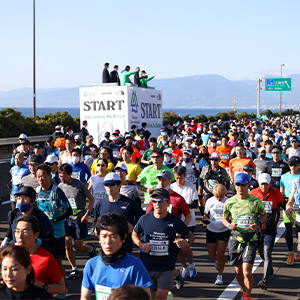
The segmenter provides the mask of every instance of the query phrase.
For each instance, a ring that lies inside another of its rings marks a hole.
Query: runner
[[[235,270],[236,278],[243,290],[242,299],[251,300],[251,292],[253,285],[253,280],[252,269],[258,245],[257,236],[257,230],[266,219],[267,215],[261,200],[248,194],[248,190],[250,185],[250,179],[248,175],[244,173],[240,173],[235,176],[235,187],[237,194],[226,201],[222,219],[224,226],[231,230],[231,234],[228,245],[229,257],[229,263],[235,266]],[[258,215],[261,214],[260,220],[258,222]],[[231,218],[231,224],[229,221]]]
[[[91,177],[91,173],[87,165],[81,162],[81,150],[77,148],[73,148],[71,152],[71,158],[72,162],[70,165],[72,168],[72,178],[76,179],[84,183],[86,183],[89,179]]]
[[[96,175],[97,173],[97,166],[99,158],[106,159],[108,163],[108,165],[106,169],[106,174],[111,173],[114,168],[114,163],[109,159],[110,155],[110,148],[103,147],[100,151],[100,157],[95,159],[91,167],[91,171],[92,175]]]
[[[126,146],[122,148],[122,154],[123,162],[126,166],[127,167],[128,179],[129,180],[133,183],[135,183],[139,175],[142,171],[139,165],[136,163],[132,161],[132,156],[134,152],[133,147],[131,146]]]
[[[172,159],[172,150],[168,148],[163,151],[164,156],[164,160],[163,165],[171,169],[173,169],[174,168],[176,164],[175,163],[175,159]]]
[[[221,140],[221,145],[217,147],[216,152],[220,154],[221,161],[220,163],[220,167],[225,168],[223,169],[229,170],[229,166],[230,156],[232,150],[232,146],[228,145],[228,143],[229,139],[227,135],[222,135]]]
[[[173,281],[175,265],[178,252],[178,248],[182,248],[194,241],[195,237],[182,221],[178,217],[174,216],[168,212],[168,207],[170,203],[170,196],[168,190],[159,188],[155,190],[151,197],[154,204],[154,212],[151,212],[141,217],[134,229],[132,236],[134,243],[141,249],[140,256],[145,267],[149,273],[153,283],[151,287],[151,299],[166,299],[169,291],[173,285]],[[139,239],[139,235],[144,233],[142,241]],[[176,237],[177,232],[181,234],[181,238]]]
[[[144,155],[143,153],[142,161],[141,159],[142,164],[147,165],[152,164],[152,162],[151,158],[153,150],[157,149],[157,139],[155,137],[151,137],[149,141],[150,142],[149,145],[150,145],[149,149],[145,150]]]
[[[269,160],[266,156],[266,148],[264,147],[260,147],[258,153],[258,157],[253,160],[255,161],[253,161],[256,166],[256,178],[258,178],[261,173],[264,166]]]
[[[88,261],[84,269],[81,290],[81,300],[85,300],[90,299],[93,289],[95,289],[96,299],[107,299],[112,291],[113,290],[121,286],[133,285],[142,287],[150,296],[150,287],[152,282],[148,273],[140,260],[127,252],[124,245],[127,234],[129,230],[126,217],[124,215],[116,213],[106,213],[97,220],[96,226],[96,230],[101,246],[100,255],[93,258]]]
[[[186,168],[186,175],[187,173],[186,181],[187,181],[195,185],[196,183],[196,177],[197,179],[200,173],[199,170],[199,164],[195,164],[194,158],[193,158],[191,149],[186,149],[184,150],[183,151],[183,157],[180,159],[178,164],[176,165],[182,166]]]
[[[252,177],[253,175],[253,171],[254,169],[252,165],[250,164],[248,164],[243,167],[243,172],[247,174],[249,176],[250,180],[250,186],[249,191],[250,191],[254,189],[259,187],[258,181],[254,178]]]
[[[221,184],[216,184],[213,189],[213,197],[209,198],[206,203],[204,213],[204,219],[209,219],[210,223],[207,225],[206,234],[206,240],[208,251],[209,256],[211,260],[215,261],[215,267],[218,272],[215,283],[217,285],[223,285],[223,280],[222,276],[225,266],[225,253],[227,246],[228,241],[230,234],[230,230],[223,225],[222,220],[223,212],[225,203],[229,197],[226,197],[227,191],[225,186]]]
[[[279,206],[285,209],[286,207],[286,203],[282,195],[278,190],[274,189],[271,185],[271,176],[266,173],[261,173],[258,178],[259,186],[258,188],[252,190],[250,194],[262,200],[267,216],[266,221],[263,223],[262,230],[259,237],[259,253],[261,257],[264,261],[264,274],[263,279],[259,281],[258,285],[263,289],[267,289],[269,276],[273,274],[272,261],[272,251],[275,243],[275,239],[277,232],[278,217],[276,218],[277,214],[277,210],[279,210]]]
[[[58,157],[54,154],[50,155],[48,155],[45,161],[45,164],[49,166],[51,170],[51,176],[56,185],[57,185],[61,182],[59,178],[57,168],[58,170],[58,161],[59,163]]]
[[[57,165],[61,165],[65,163],[71,164],[72,162],[71,154],[73,149],[75,146],[75,142],[74,138],[70,137],[69,138],[65,140],[65,145],[66,149],[65,151],[61,151],[59,157],[59,164]]]
[[[68,278],[73,280],[79,277],[79,271],[76,263],[76,259],[73,247],[73,239],[75,251],[88,253],[89,258],[96,256],[96,247],[93,243],[91,246],[83,243],[88,232],[87,221],[92,212],[94,204],[94,198],[87,188],[85,184],[78,180],[72,178],[72,167],[68,164],[63,164],[59,167],[58,171],[61,182],[58,187],[63,191],[69,202],[72,209],[72,215],[65,219],[65,241],[67,258],[72,268],[72,270]],[[88,198],[89,202],[87,211],[85,211],[86,202],[86,198]]]

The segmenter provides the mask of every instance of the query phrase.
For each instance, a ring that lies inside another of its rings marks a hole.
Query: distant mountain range
[[[219,75],[198,75],[196,76],[181,77],[168,79],[155,79],[149,82],[149,85],[163,91],[163,107],[170,107],[178,108],[187,107],[205,107],[209,108],[214,107],[232,107],[233,101],[233,97],[236,97],[236,101],[237,107],[255,107],[257,102],[257,89],[258,85],[257,81],[253,80],[231,81]],[[37,107],[79,107],[79,86],[72,88],[36,89]],[[22,88],[17,90],[5,91],[0,91],[0,107],[32,107],[32,88]],[[300,74],[292,74],[285,77],[292,78],[292,91],[282,93],[282,101],[283,107],[289,107],[300,108]],[[279,103],[279,92],[272,92],[261,90],[261,107],[278,107]],[[278,76],[271,75],[267,75],[263,78],[278,78]],[[262,82],[260,87],[264,87],[264,82]]]

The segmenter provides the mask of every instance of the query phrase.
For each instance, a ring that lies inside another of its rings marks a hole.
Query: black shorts
[[[75,220],[67,218],[66,220],[65,218],[65,236],[70,236],[74,238],[75,240],[79,240],[83,239],[87,236],[88,232],[88,230],[87,223],[81,223],[81,219]]]
[[[66,256],[65,245],[65,236],[64,236],[60,238],[55,238],[53,242],[53,246],[51,248],[51,254],[55,257],[53,258],[59,259],[64,258]]]
[[[250,241],[248,246],[247,247],[247,243],[241,244],[234,238],[231,236],[228,243],[228,247],[229,257],[228,262],[232,265],[241,265],[244,263],[249,263],[253,265],[255,258],[256,254],[256,250],[258,246],[258,241]]]
[[[190,226],[192,227],[188,227],[192,233],[194,233],[196,226]]]
[[[227,243],[229,239],[231,231],[229,229],[224,232],[220,232],[220,233],[213,232],[207,229],[206,230],[206,243],[208,243],[215,244],[219,242],[217,241],[223,241]]]

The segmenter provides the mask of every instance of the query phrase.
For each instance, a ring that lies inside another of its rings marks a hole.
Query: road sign
[[[265,78],[265,91],[291,91],[291,78]]]

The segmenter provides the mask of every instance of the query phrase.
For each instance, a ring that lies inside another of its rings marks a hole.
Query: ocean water
[[[190,115],[191,118],[197,115],[203,114],[207,116],[214,116],[220,112],[225,112],[234,109],[231,107],[227,108],[163,108],[163,112],[174,112],[181,116]],[[79,107],[65,108],[62,107],[58,108],[48,107],[50,108],[44,107],[36,107],[36,114],[41,117],[43,114],[54,113],[58,111],[67,111],[72,117],[76,117],[80,115],[80,111]],[[32,108],[26,107],[20,107],[16,109],[18,110],[25,116],[32,116],[33,112]],[[237,108],[237,113],[245,112],[250,113],[257,113],[256,108]],[[272,112],[279,112],[279,109],[276,109]],[[262,112],[265,109],[261,109]]]

